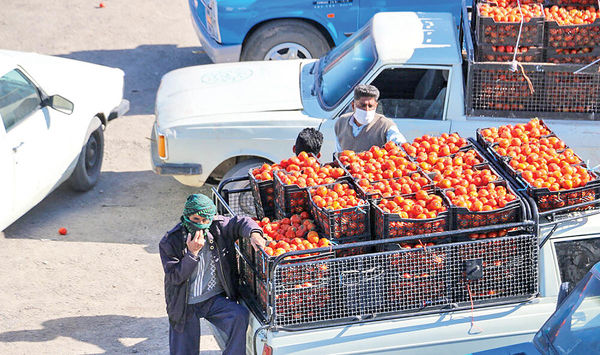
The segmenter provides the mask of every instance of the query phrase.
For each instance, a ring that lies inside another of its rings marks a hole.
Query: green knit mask
[[[193,194],[188,197],[185,206],[181,220],[183,224],[189,232],[194,233],[198,230],[205,230],[209,228],[216,213],[216,207],[210,198],[202,194]],[[189,216],[196,214],[209,220],[209,222],[205,224],[196,223],[190,220]]]

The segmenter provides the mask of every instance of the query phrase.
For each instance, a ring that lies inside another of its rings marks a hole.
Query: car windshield
[[[552,315],[535,336],[535,344],[545,352],[563,354],[596,354],[600,353],[600,317],[600,280],[596,274],[592,274],[582,281],[570,294],[556,312]]]
[[[356,34],[339,47],[335,48],[319,61],[317,77],[317,84],[320,104],[327,110],[331,110],[353,89],[372,67],[375,63],[377,58],[373,40],[368,31],[368,26],[361,32]]]

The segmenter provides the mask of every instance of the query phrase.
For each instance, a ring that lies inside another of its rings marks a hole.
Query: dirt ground
[[[151,171],[149,148],[155,94],[162,75],[175,68],[210,63],[199,44],[191,23],[187,1],[137,0],[104,0],[105,8],[99,8],[100,0],[58,0],[50,2],[39,0],[3,0],[0,15],[0,43],[2,48],[62,56],[121,68],[126,73],[124,96],[131,101],[131,110],[126,116],[110,122],[105,133],[106,146],[101,180],[93,190],[83,194],[73,192],[63,185],[38,205],[0,234],[0,354],[77,354],[168,353],[168,323],[165,310],[161,265],[157,245],[162,235],[177,222],[187,194],[198,192],[210,193],[210,186],[198,189],[183,186],[170,177],[159,177]],[[203,327],[201,346],[203,354],[216,354],[218,347],[207,327]],[[62,237],[56,232],[62,226],[70,232]]]

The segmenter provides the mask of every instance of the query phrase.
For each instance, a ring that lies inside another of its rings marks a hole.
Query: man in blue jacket
[[[165,273],[165,295],[170,325],[169,342],[171,354],[199,354],[200,318],[205,318],[228,336],[227,345],[222,354],[244,354],[246,347],[245,337],[248,323],[248,310],[236,302],[234,241],[240,238],[251,238],[251,242],[254,247],[265,246],[261,228],[249,217],[236,217],[230,218],[216,215],[216,206],[206,195],[195,194],[188,197],[180,223],[165,235],[160,242],[159,247],[161,259]]]

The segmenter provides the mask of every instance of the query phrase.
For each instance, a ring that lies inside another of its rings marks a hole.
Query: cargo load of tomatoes
[[[551,48],[565,48],[572,49],[586,47],[596,47],[600,46],[600,11],[596,7],[558,6],[555,5],[544,9],[544,13],[546,21],[546,47]]]
[[[346,150],[335,155],[335,159],[339,162],[340,166],[343,166],[354,179],[366,179],[372,182],[379,181],[385,179],[397,178],[405,176],[418,170],[416,164],[409,159],[404,151],[393,142],[386,142],[384,147],[373,146],[369,150],[362,152],[355,152],[350,150]]]
[[[543,45],[544,25],[544,13],[542,4],[523,4],[519,7],[516,1],[512,2],[507,2],[501,1],[497,4],[485,3],[477,3],[476,20],[475,18],[476,27],[475,31],[476,39],[478,45],[492,45],[496,46],[505,45],[515,46],[520,32],[519,46],[537,46],[541,47]],[[520,30],[520,22],[523,21],[523,25]]]
[[[316,223],[327,237],[337,241],[341,238],[348,237],[370,235],[370,206],[368,201],[364,200],[357,196],[356,192],[349,180],[327,185],[322,185],[316,188],[309,189],[310,202],[310,210],[315,219]]]
[[[400,195],[415,193],[420,190],[429,190],[433,188],[433,182],[427,175],[421,172],[414,172],[402,177],[380,180],[381,181],[372,182],[367,179],[361,179],[356,182],[358,193],[361,198],[369,200],[379,199],[383,197],[392,197]]]
[[[507,171],[518,178],[527,189],[528,194],[533,197],[541,212],[594,200],[600,198],[600,181],[595,173],[589,170],[580,157],[574,152],[540,120],[532,119],[528,123],[481,129],[477,131],[478,140],[490,146],[492,151],[504,165]]]

